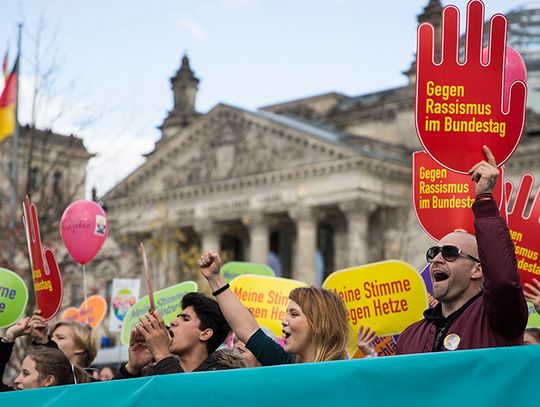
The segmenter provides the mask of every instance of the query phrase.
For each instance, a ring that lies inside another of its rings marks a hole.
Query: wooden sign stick
[[[140,242],[141,255],[142,255],[145,274],[145,276],[147,284],[147,288],[150,305],[149,312],[152,313],[155,311],[155,306],[153,293],[151,275],[147,259],[145,252],[145,250],[142,242]]]

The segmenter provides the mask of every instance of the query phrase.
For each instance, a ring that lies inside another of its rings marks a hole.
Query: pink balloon
[[[60,232],[65,246],[73,259],[80,264],[84,265],[94,258],[103,245],[105,241],[108,229],[108,225],[105,213],[101,206],[92,201],[80,200],[69,205],[63,213],[60,224]]]
[[[503,108],[506,112],[509,100],[510,86],[516,81],[520,80],[526,84],[527,78],[527,72],[525,63],[522,57],[516,50],[509,46],[507,46],[506,50],[504,87]],[[488,60],[488,48],[484,48],[482,54],[482,59],[484,64],[487,64]]]

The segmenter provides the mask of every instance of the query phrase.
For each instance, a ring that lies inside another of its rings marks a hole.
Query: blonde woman
[[[91,326],[87,324],[83,324],[73,321],[61,321],[52,326],[49,337],[47,333],[48,326],[41,316],[41,312],[38,309],[33,315],[31,321],[34,327],[32,334],[36,344],[41,345],[50,346],[50,340],[54,341],[58,347],[67,357],[72,364],[85,368],[89,367],[95,358],[99,349],[99,341],[95,332]]]
[[[229,288],[229,286],[220,274],[221,260],[218,254],[214,251],[208,251],[202,255],[198,262],[201,274],[206,278],[213,293],[224,315],[235,334],[255,356],[263,366],[284,364],[300,362],[315,362],[346,359],[348,355],[346,351],[349,331],[345,307],[341,299],[330,291],[313,287],[307,287],[297,288],[291,291],[285,317],[282,321],[282,330],[284,338],[283,348],[263,332],[253,315],[242,304]]]

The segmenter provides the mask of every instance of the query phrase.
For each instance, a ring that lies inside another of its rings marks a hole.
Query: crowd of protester
[[[87,370],[97,356],[98,340],[94,330],[88,325],[72,322],[60,322],[49,327],[37,309],[31,317],[25,317],[9,328],[0,340],[0,377],[3,375],[17,338],[30,334],[33,342],[13,386],[0,385],[0,391],[18,390],[173,373],[195,372],[263,366],[348,359],[349,328],[345,304],[335,293],[317,287],[303,287],[292,289],[283,321],[281,343],[267,328],[259,326],[256,319],[234,294],[220,272],[221,260],[217,251],[207,251],[198,260],[199,271],[207,281],[214,299],[199,293],[190,293],[183,296],[180,314],[167,326],[158,312],[146,312],[131,333],[127,362],[117,370],[107,366],[93,372]],[[540,343],[540,328],[526,328],[528,313],[526,300],[530,301],[540,314],[540,282],[535,279],[523,289],[520,282],[514,250],[506,221],[501,216],[492,194],[498,174],[493,154],[485,147],[486,160],[471,168],[471,177],[476,183],[476,198],[472,208],[474,214],[476,236],[458,230],[448,234],[426,252],[433,288],[431,307],[424,312],[424,318],[408,327],[398,338],[397,354],[448,351]],[[365,357],[376,357],[377,353],[373,345],[377,333],[368,327],[361,326],[357,335],[357,346]]]

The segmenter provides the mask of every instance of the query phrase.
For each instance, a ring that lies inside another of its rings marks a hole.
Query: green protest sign
[[[534,306],[530,301],[526,304],[528,305],[528,309],[529,315],[527,327],[540,327],[540,314],[536,312],[536,310]]]
[[[223,265],[221,269],[221,273],[224,278],[227,282],[231,282],[235,277],[242,275],[248,274],[274,277],[275,275],[273,271],[269,266],[265,264],[244,262],[235,261],[231,261]]]
[[[28,299],[28,290],[23,280],[16,274],[8,269],[0,268],[0,328],[6,327],[11,325],[20,319],[24,313]]]
[[[196,292],[198,289],[197,283],[192,281],[187,281],[161,290],[154,293],[154,299],[156,310],[162,317],[167,325],[180,313],[181,307],[181,301],[184,295],[190,292]],[[121,334],[121,342],[127,346],[129,343],[131,332],[139,321],[139,318],[148,312],[150,304],[148,294],[142,298],[129,310],[124,319]]]

